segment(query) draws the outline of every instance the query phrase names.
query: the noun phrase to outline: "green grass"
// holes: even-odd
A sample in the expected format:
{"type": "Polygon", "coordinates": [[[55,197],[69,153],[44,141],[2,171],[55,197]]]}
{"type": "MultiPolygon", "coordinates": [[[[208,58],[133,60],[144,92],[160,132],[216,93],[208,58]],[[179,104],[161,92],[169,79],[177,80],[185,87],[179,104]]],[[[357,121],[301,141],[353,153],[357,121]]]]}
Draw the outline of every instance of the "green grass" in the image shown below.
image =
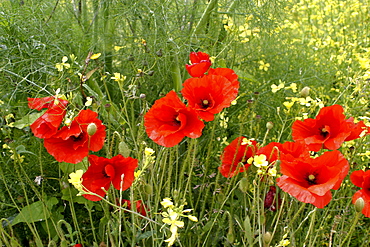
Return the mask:
{"type": "MultiPolygon", "coordinates": [[[[364,0],[336,1],[297,0],[285,1],[216,1],[115,1],[111,0],[97,1],[40,1],[10,1],[0,3],[0,114],[0,142],[1,146],[0,179],[0,244],[6,246],[72,246],[78,242],[86,246],[98,246],[103,242],[108,246],[166,246],[165,240],[171,236],[168,225],[164,226],[162,214],[165,210],[160,203],[165,197],[171,197],[176,205],[191,209],[198,222],[183,218],[185,226],[179,229],[179,235],[174,246],[278,246],[284,238],[290,240],[290,246],[343,246],[366,246],[370,244],[369,219],[359,214],[359,221],[352,221],[357,216],[350,199],[356,190],[347,176],[340,189],[333,192],[333,200],[322,210],[310,204],[305,205],[280,190],[282,204],[275,213],[263,208],[263,201],[270,185],[260,181],[255,173],[241,174],[232,178],[224,178],[218,171],[221,153],[227,143],[241,135],[255,139],[260,143],[291,141],[291,125],[297,117],[314,117],[318,111],[320,102],[326,106],[339,103],[345,107],[346,115],[368,122],[369,102],[370,53],[369,48],[369,4],[364,0]],[[69,114],[77,114],[86,100],[81,92],[81,81],[79,73],[89,77],[82,87],[84,94],[93,98],[93,104],[89,108],[99,113],[99,117],[107,127],[107,138],[102,150],[94,154],[109,158],[119,153],[138,159],[141,174],[130,189],[121,194],[116,190],[110,189],[106,201],[92,202],[76,195],[77,191],[67,180],[70,173],[88,166],[87,160],[75,165],[57,162],[43,147],[43,141],[33,136],[28,125],[31,120],[24,118],[38,112],[27,108],[27,97],[42,97],[54,95],[57,89],[70,100],[69,114]],[[185,138],[178,146],[170,148],[159,146],[147,137],[142,118],[154,102],[189,77],[185,69],[190,51],[203,51],[214,57],[213,67],[226,67],[236,70],[241,86],[237,103],[216,116],[215,121],[207,122],[201,138],[196,139],[185,138]],[[117,197],[143,201],[148,210],[146,218],[115,207],[117,197]],[[313,100],[309,107],[295,102],[289,111],[284,104],[300,97],[299,91],[306,86],[311,88],[310,96],[313,100]],[[59,71],[54,66],[62,61],[63,56],[67,56],[70,67],[59,71]],[[84,64],[89,52],[103,54],[97,59],[84,64]],[[144,151],[146,147],[154,149],[153,159],[148,161],[144,151]],[[126,76],[126,80],[118,82],[112,79],[114,72],[126,76]],[[283,82],[285,87],[273,94],[271,87],[283,82]],[[266,134],[266,122],[272,122],[275,126],[266,134]],[[271,64],[266,70],[260,68],[261,62],[271,64]],[[43,177],[40,185],[33,181],[39,176],[43,177]],[[297,85],[297,91],[288,88],[293,82],[297,85]],[[264,242],[268,231],[271,236],[270,241],[264,242]],[[353,224],[355,228],[345,239],[353,224]]],[[[345,143],[340,150],[349,161],[352,171],[369,167],[368,137],[345,143]]]]}

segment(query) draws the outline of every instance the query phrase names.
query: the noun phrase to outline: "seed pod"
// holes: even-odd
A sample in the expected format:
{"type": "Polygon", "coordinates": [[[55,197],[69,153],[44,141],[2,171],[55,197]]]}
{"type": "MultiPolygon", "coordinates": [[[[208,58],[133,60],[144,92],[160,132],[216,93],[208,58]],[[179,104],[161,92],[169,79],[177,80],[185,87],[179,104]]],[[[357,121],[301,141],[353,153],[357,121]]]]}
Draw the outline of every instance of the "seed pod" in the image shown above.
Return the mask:
{"type": "Polygon", "coordinates": [[[87,132],[89,136],[91,136],[95,134],[97,130],[97,127],[95,123],[90,123],[87,128],[87,132]]]}

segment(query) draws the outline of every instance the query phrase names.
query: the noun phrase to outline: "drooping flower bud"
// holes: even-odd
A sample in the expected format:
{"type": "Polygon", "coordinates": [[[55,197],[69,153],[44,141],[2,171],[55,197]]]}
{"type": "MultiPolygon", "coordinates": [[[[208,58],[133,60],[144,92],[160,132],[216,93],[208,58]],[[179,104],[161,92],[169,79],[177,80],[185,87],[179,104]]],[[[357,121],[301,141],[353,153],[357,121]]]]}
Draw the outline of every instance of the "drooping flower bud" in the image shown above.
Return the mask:
{"type": "Polygon", "coordinates": [[[271,130],[272,129],[274,125],[273,122],[267,122],[266,124],[266,128],[269,130],[271,130]]]}
{"type": "Polygon", "coordinates": [[[365,205],[364,199],[361,197],[359,197],[356,201],[354,205],[355,207],[356,212],[362,212],[363,209],[365,205]]]}
{"type": "Polygon", "coordinates": [[[262,237],[264,244],[266,245],[270,243],[272,237],[270,232],[265,232],[262,237]]]}
{"type": "Polygon", "coordinates": [[[95,123],[90,123],[87,128],[87,132],[89,136],[91,136],[95,134],[97,130],[97,127],[95,123]]]}
{"type": "Polygon", "coordinates": [[[249,183],[247,178],[245,177],[244,177],[240,180],[239,184],[239,188],[242,192],[246,193],[248,190],[249,183]]]}
{"type": "Polygon", "coordinates": [[[301,91],[300,93],[301,97],[304,97],[305,98],[309,95],[310,91],[310,87],[305,86],[301,91]]]}

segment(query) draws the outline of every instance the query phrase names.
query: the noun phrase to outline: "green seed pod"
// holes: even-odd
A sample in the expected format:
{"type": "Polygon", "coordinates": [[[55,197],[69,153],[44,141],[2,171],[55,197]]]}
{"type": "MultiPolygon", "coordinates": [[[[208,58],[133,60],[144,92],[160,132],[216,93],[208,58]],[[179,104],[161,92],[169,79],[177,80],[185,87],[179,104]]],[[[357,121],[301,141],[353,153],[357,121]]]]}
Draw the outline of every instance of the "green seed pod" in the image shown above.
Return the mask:
{"type": "Polygon", "coordinates": [[[95,134],[97,130],[97,127],[95,123],[90,123],[87,128],[87,132],[89,136],[91,136],[95,134]]]}
{"type": "Polygon", "coordinates": [[[355,206],[356,213],[357,212],[362,212],[363,209],[365,205],[364,199],[361,197],[359,197],[356,201],[354,206],[355,206]]]}

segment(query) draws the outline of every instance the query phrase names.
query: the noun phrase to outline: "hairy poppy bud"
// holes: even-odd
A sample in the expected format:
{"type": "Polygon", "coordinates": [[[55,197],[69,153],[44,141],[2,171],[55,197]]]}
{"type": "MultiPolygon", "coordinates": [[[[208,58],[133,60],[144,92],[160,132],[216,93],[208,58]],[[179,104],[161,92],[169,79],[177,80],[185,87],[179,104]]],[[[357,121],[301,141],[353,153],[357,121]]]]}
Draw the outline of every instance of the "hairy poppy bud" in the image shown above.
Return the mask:
{"type": "Polygon", "coordinates": [[[239,188],[242,192],[246,193],[248,190],[248,183],[249,185],[248,180],[246,177],[244,177],[240,180],[239,184],[239,188]]]}
{"type": "Polygon", "coordinates": [[[270,130],[272,129],[274,125],[273,122],[267,122],[266,127],[269,131],[270,130]]]}
{"type": "Polygon", "coordinates": [[[310,88],[306,86],[306,87],[303,88],[300,93],[301,97],[302,97],[306,98],[309,94],[310,92],[310,88]]]}
{"type": "Polygon", "coordinates": [[[87,128],[87,132],[89,136],[91,136],[95,134],[97,130],[97,127],[95,123],[90,123],[87,128]]]}
{"type": "Polygon", "coordinates": [[[354,206],[355,206],[356,213],[357,212],[362,212],[363,209],[365,205],[364,199],[361,197],[359,197],[356,201],[354,206]]]}
{"type": "Polygon", "coordinates": [[[270,232],[265,232],[262,237],[263,241],[266,245],[269,244],[270,240],[271,242],[272,237],[270,232]]]}

